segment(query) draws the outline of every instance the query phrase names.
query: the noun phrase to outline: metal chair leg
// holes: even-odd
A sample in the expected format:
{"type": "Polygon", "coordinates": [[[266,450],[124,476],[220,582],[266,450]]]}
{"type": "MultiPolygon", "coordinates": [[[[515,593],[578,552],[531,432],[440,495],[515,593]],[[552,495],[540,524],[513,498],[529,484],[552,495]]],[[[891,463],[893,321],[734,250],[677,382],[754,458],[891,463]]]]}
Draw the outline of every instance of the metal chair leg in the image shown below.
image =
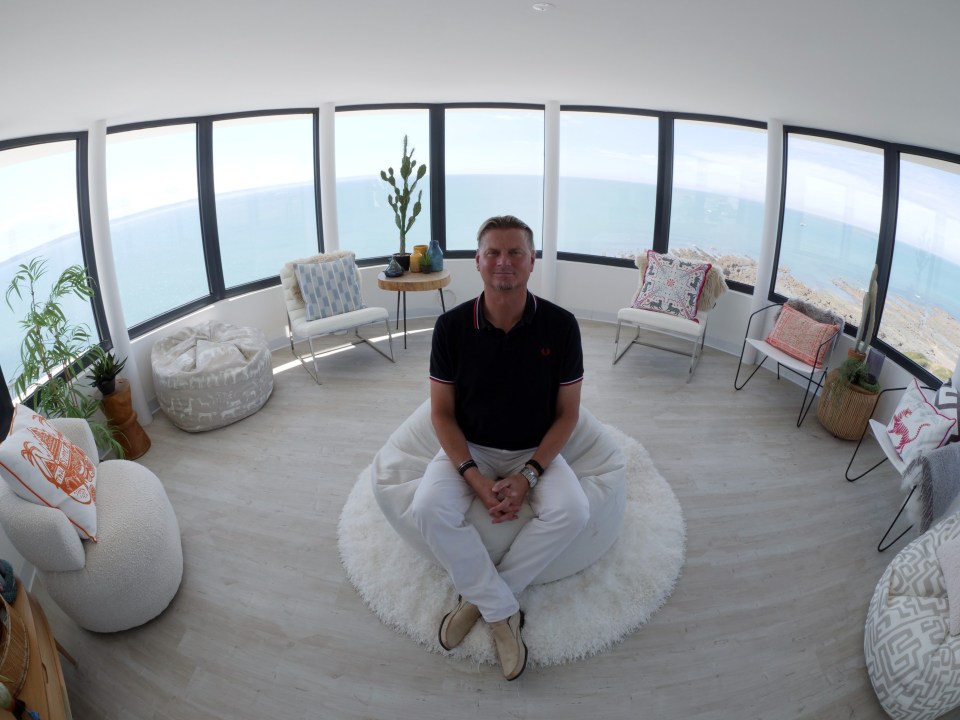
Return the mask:
{"type": "Polygon", "coordinates": [[[885,545],[884,542],[893,529],[894,526],[899,519],[916,489],[918,485],[914,485],[911,490],[894,519],[891,523],[877,547],[879,553],[888,549],[899,540],[908,532],[913,528],[912,523],[907,529],[903,531],[894,539],[885,545]]]}

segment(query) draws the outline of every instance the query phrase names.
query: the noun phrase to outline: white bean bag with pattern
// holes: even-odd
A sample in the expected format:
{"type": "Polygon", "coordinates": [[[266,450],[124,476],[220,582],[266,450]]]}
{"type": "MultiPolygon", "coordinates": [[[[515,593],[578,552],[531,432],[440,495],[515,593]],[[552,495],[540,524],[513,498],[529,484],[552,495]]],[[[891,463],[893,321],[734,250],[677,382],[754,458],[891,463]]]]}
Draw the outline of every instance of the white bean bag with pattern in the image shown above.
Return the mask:
{"type": "MultiPolygon", "coordinates": [[[[590,505],[590,519],[585,529],[533,582],[539,584],[567,577],[589,566],[603,555],[615,542],[622,524],[626,500],[626,461],[621,448],[605,428],[589,411],[581,406],[579,421],[562,455],[580,479],[590,505]]],[[[367,469],[377,502],[390,523],[407,543],[431,560],[436,561],[409,512],[412,499],[427,466],[440,449],[430,417],[430,400],[423,403],[391,436],[367,469]]],[[[524,503],[517,522],[493,524],[481,501],[476,498],[465,516],[477,529],[494,561],[498,562],[509,548],[524,523],[534,516],[529,504],[524,503]]]]}
{"type": "Polygon", "coordinates": [[[161,410],[181,429],[191,432],[205,431],[221,427],[245,418],[260,409],[271,395],[273,388],[272,358],[265,335],[258,328],[237,326],[217,321],[211,321],[185,328],[156,342],[152,348],[151,359],[154,386],[161,410]]]}
{"type": "MultiPolygon", "coordinates": [[[[865,629],[864,647],[867,669],[876,694],[885,711],[896,720],[935,718],[960,705],[960,635],[950,636],[949,603],[945,581],[937,555],[937,548],[960,533],[960,513],[947,518],[907,545],[891,562],[879,580],[870,604],[865,629]]],[[[960,596],[952,601],[960,604],[960,596]]]]}

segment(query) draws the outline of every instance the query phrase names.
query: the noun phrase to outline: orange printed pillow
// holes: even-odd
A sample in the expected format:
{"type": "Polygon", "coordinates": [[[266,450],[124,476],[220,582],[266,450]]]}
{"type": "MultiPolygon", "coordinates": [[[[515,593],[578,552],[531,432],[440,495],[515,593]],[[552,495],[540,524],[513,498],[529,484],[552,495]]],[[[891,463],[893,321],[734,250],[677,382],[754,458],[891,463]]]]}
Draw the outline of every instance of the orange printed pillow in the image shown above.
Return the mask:
{"type": "Polygon", "coordinates": [[[61,510],[75,527],[81,539],[96,540],[97,528],[96,505],[96,469],[90,458],[43,417],[21,404],[16,408],[9,434],[0,444],[0,474],[18,496],[32,502],[61,510]]]}
{"type": "Polygon", "coordinates": [[[831,339],[838,330],[835,325],[817,322],[789,305],[784,304],[773,329],[766,339],[766,342],[791,356],[817,368],[821,368],[828,348],[824,343],[831,339]]]}

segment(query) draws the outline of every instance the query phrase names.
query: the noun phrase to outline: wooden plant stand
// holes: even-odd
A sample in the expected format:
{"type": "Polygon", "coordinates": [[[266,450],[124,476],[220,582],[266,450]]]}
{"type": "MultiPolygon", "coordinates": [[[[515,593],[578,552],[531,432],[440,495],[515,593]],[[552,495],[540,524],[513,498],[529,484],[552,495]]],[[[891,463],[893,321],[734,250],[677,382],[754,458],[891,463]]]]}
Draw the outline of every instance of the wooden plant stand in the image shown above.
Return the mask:
{"type": "Polygon", "coordinates": [[[103,397],[102,404],[102,410],[111,427],[117,431],[117,439],[124,451],[124,458],[132,460],[140,457],[148,451],[151,445],[151,441],[139,423],[132,405],[131,387],[129,381],[118,377],[115,392],[103,397]]]}

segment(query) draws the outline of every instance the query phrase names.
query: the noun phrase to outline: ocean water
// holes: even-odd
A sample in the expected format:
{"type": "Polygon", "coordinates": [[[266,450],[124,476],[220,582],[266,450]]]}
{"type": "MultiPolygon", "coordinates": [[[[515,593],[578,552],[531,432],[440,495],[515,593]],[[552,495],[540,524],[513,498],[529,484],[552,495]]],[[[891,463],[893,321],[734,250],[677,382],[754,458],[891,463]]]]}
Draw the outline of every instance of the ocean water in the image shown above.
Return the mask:
{"type": "MultiPolygon", "coordinates": [[[[208,294],[208,286],[196,203],[182,203],[131,216],[111,225],[125,319],[130,326],[208,294]]],[[[233,194],[220,202],[221,234],[226,238],[222,255],[228,286],[277,274],[283,262],[315,252],[314,199],[309,187],[292,186],[233,194]]],[[[651,245],[655,188],[650,185],[611,181],[564,180],[561,187],[560,250],[620,258],[646,249],[651,245]]],[[[782,251],[780,260],[795,278],[817,289],[835,291],[835,278],[864,288],[875,260],[876,238],[872,233],[833,220],[787,210],[784,223],[787,236],[800,240],[782,251]]],[[[677,245],[695,245],[711,253],[757,257],[763,220],[763,203],[689,191],[674,194],[670,234],[677,245]],[[710,235],[703,238],[704,217],[708,218],[710,235]]],[[[448,177],[448,248],[473,249],[479,223],[492,214],[513,213],[531,224],[538,239],[541,235],[542,187],[538,177],[448,177]]],[[[359,258],[385,256],[397,250],[397,235],[380,181],[344,182],[338,189],[338,214],[342,247],[354,250],[359,258]]],[[[960,266],[903,243],[897,247],[889,293],[939,307],[960,319],[960,266]]],[[[19,264],[40,253],[52,258],[48,280],[56,276],[56,257],[65,266],[80,244],[75,234],[53,240],[38,251],[0,263],[0,287],[5,291],[19,264]]],[[[21,335],[16,315],[0,303],[0,364],[9,378],[13,376],[21,335]]],[[[429,207],[427,203],[407,240],[409,245],[429,242],[429,207]]]]}

